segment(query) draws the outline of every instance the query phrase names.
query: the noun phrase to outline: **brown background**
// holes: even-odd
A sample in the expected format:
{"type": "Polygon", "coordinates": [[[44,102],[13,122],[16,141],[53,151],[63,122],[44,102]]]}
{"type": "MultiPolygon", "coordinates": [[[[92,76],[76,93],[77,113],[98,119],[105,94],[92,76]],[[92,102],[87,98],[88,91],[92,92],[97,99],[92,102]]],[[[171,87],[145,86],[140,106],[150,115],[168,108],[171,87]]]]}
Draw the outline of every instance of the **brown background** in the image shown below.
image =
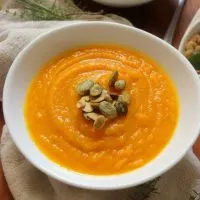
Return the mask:
{"type": "MultiPolygon", "coordinates": [[[[91,0],[74,0],[78,5],[86,10],[95,11],[103,10],[107,13],[113,13],[121,15],[127,18],[132,22],[134,26],[143,29],[156,35],[162,38],[164,36],[177,4],[177,0],[155,0],[151,3],[140,7],[119,9],[120,8],[110,8],[91,2],[91,0]]],[[[173,43],[175,47],[177,47],[186,29],[192,18],[200,6],[200,0],[187,0],[183,10],[180,21],[177,28],[173,43]]],[[[10,193],[5,180],[3,174],[1,166],[0,167],[0,200],[11,200],[13,199],[10,193]]],[[[0,133],[4,123],[1,105],[0,106],[0,133]]],[[[200,146],[199,149],[197,144],[195,147],[195,151],[200,153],[200,146]]]]}

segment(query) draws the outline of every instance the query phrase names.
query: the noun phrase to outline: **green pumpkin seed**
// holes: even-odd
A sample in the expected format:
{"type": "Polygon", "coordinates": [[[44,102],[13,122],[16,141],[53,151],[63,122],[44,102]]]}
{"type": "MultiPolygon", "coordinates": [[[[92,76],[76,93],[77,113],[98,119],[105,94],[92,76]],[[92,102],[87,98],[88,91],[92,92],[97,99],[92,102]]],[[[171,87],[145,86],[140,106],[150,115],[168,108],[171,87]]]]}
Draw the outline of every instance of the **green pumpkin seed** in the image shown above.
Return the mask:
{"type": "Polygon", "coordinates": [[[94,82],[90,80],[87,80],[83,82],[78,85],[77,90],[78,94],[82,96],[88,94],[91,88],[94,84],[94,82]]]}
{"type": "Polygon", "coordinates": [[[90,101],[90,97],[88,96],[83,96],[77,103],[77,105],[76,103],[77,108],[81,108],[85,107],[86,102],[89,102],[90,101]]]}
{"type": "Polygon", "coordinates": [[[104,127],[102,126],[104,126],[107,119],[102,115],[99,115],[94,122],[94,125],[93,125],[95,129],[100,129],[104,127]]]}
{"type": "Polygon", "coordinates": [[[117,101],[114,100],[112,103],[112,104],[114,107],[117,101]]]}
{"type": "Polygon", "coordinates": [[[115,118],[117,116],[117,112],[115,106],[111,103],[106,101],[102,101],[101,103],[100,101],[99,108],[100,112],[104,115],[109,118],[115,118]]]}
{"type": "Polygon", "coordinates": [[[105,101],[112,102],[113,100],[109,93],[108,92],[105,96],[105,101]]]}
{"type": "Polygon", "coordinates": [[[107,90],[103,90],[101,94],[98,98],[91,100],[91,102],[98,103],[99,103],[104,100],[111,102],[112,102],[112,99],[108,91],[107,90]]]}
{"type": "MultiPolygon", "coordinates": [[[[94,125],[93,123],[94,128],[99,129],[103,128],[103,127],[108,119],[106,118],[113,118],[117,117],[118,113],[120,115],[126,115],[128,112],[128,104],[129,104],[131,100],[131,96],[127,91],[123,92],[120,96],[118,93],[114,93],[110,92],[99,85],[90,80],[87,80],[78,85],[77,90],[78,94],[82,96],[78,102],[77,103],[77,108],[82,108],[83,114],[86,120],[90,120],[94,121],[94,125]],[[85,94],[90,94],[90,96],[84,96],[82,95],[87,95],[85,94]]],[[[114,71],[111,78],[109,81],[109,86],[114,86],[116,90],[121,90],[125,88],[126,82],[123,80],[117,80],[118,76],[118,71],[114,71]]]]}
{"type": "Polygon", "coordinates": [[[109,80],[109,84],[108,82],[109,86],[110,87],[114,87],[114,85],[118,78],[118,71],[114,71],[111,76],[109,80]]]}
{"type": "Polygon", "coordinates": [[[104,126],[107,119],[108,118],[106,118],[102,115],[100,115],[96,113],[92,112],[93,113],[85,113],[83,114],[86,120],[92,120],[94,121],[94,125],[93,123],[94,128],[99,129],[103,128],[103,126],[104,126]]]}
{"type": "Polygon", "coordinates": [[[123,90],[125,88],[126,84],[127,83],[123,80],[119,80],[115,82],[114,87],[116,90],[123,90]]]}
{"type": "Polygon", "coordinates": [[[99,96],[102,92],[103,88],[98,84],[94,84],[91,88],[90,91],[90,95],[93,96],[99,96]]]}
{"type": "Polygon", "coordinates": [[[113,100],[117,100],[119,95],[118,93],[110,92],[110,95],[113,100]]]}
{"type": "Polygon", "coordinates": [[[99,103],[92,102],[90,103],[92,107],[96,110],[100,109],[99,108],[99,103]]]}
{"type": "Polygon", "coordinates": [[[85,106],[85,102],[77,102],[76,107],[79,109],[84,107],[85,106]]]}
{"type": "Polygon", "coordinates": [[[93,110],[93,109],[90,103],[87,102],[85,105],[85,106],[82,110],[87,113],[94,111],[93,110]]]}
{"type": "Polygon", "coordinates": [[[119,94],[118,101],[126,102],[128,104],[132,103],[131,102],[131,95],[126,91],[124,91],[120,96],[119,94]]]}
{"type": "Polygon", "coordinates": [[[117,101],[115,104],[116,109],[118,114],[121,115],[126,115],[128,112],[128,106],[126,102],[122,101],[117,101]]]}
{"type": "Polygon", "coordinates": [[[83,113],[84,116],[86,120],[91,120],[95,121],[97,118],[98,116],[99,115],[93,112],[90,113],[83,113]]]}

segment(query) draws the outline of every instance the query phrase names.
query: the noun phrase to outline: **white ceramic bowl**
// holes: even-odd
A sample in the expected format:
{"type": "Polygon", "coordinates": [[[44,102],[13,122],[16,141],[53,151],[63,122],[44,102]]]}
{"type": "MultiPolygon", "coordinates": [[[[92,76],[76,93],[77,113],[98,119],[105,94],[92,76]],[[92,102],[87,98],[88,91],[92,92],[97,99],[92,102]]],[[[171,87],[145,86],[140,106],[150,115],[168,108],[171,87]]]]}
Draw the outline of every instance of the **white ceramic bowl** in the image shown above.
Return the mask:
{"type": "Polygon", "coordinates": [[[151,1],[154,1],[152,0],[92,0],[94,1],[101,4],[110,6],[119,7],[125,7],[134,6],[141,5],[147,3],[151,1]]]}
{"type": "Polygon", "coordinates": [[[183,53],[184,53],[184,48],[185,44],[191,37],[197,33],[199,33],[200,31],[200,21],[196,21],[195,23],[190,26],[189,26],[184,35],[179,46],[179,51],[183,53]]]}
{"type": "Polygon", "coordinates": [[[160,39],[148,33],[132,27],[113,23],[101,22],[86,22],[67,26],[53,30],[39,37],[28,45],[16,58],[10,69],[6,79],[3,96],[3,108],[5,119],[12,137],[15,143],[19,149],[29,161],[39,169],[48,175],[65,183],[84,188],[105,190],[126,188],[131,186],[135,186],[150,180],[160,175],[175,165],[185,154],[197,138],[200,125],[200,83],[197,74],[185,57],[174,48],[160,39]],[[47,158],[44,154],[40,152],[31,139],[25,125],[23,108],[27,89],[31,81],[41,67],[50,59],[65,50],[91,44],[115,44],[137,49],[152,57],[161,65],[173,81],[176,87],[177,92],[180,99],[180,117],[173,137],[170,142],[162,152],[153,160],[148,164],[143,167],[125,174],[106,176],[96,176],[77,173],[61,167],[47,158]]]}

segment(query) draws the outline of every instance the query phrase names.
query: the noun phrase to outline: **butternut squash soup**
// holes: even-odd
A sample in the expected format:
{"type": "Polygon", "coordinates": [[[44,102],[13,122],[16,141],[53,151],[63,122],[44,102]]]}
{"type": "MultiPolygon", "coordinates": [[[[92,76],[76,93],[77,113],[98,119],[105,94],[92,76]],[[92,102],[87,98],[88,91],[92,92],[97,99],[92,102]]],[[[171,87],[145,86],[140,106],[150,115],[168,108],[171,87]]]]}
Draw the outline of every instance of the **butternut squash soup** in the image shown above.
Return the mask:
{"type": "Polygon", "coordinates": [[[128,172],[143,166],[156,157],[169,142],[175,130],[178,119],[178,103],[176,93],[172,83],[166,74],[159,65],[143,54],[123,48],[107,46],[103,47],[97,46],[93,47],[82,48],[63,53],[50,61],[45,65],[31,83],[25,102],[25,118],[30,135],[37,146],[47,157],[56,163],[71,170],[82,173],[98,175],[110,175],[128,172]],[[123,100],[124,95],[128,95],[128,101],[123,100]],[[98,106],[97,111],[91,106],[98,106]],[[85,87],[91,91],[84,91],[85,87]],[[118,101],[121,97],[122,101],[118,101]],[[84,107],[82,104],[84,100],[84,107]],[[97,124],[97,117],[99,120],[97,124]]]}

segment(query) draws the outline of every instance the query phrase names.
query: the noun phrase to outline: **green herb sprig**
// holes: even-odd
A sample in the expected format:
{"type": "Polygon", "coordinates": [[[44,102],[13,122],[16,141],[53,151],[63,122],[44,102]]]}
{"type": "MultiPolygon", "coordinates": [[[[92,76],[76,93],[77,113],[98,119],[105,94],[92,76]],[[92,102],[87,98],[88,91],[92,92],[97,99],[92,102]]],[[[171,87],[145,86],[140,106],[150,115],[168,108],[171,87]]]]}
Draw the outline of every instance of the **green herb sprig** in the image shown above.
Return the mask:
{"type": "Polygon", "coordinates": [[[60,2],[56,0],[52,3],[50,3],[46,0],[16,0],[16,3],[22,8],[20,14],[19,13],[15,11],[13,12],[8,9],[7,8],[6,13],[12,14],[14,16],[18,16],[22,19],[29,19],[37,21],[44,20],[72,20],[84,14],[92,15],[101,14],[103,13],[101,12],[96,13],[86,12],[80,9],[76,6],[74,4],[71,0],[65,0],[65,2],[61,4],[60,3],[60,2]]]}
{"type": "Polygon", "coordinates": [[[82,11],[78,9],[75,12],[69,5],[70,1],[66,1],[65,5],[61,6],[56,0],[51,4],[44,0],[16,0],[16,1],[19,5],[23,7],[23,10],[20,15],[21,18],[26,18],[30,17],[33,20],[70,20],[75,15],[79,15],[83,13],[82,11]]]}

